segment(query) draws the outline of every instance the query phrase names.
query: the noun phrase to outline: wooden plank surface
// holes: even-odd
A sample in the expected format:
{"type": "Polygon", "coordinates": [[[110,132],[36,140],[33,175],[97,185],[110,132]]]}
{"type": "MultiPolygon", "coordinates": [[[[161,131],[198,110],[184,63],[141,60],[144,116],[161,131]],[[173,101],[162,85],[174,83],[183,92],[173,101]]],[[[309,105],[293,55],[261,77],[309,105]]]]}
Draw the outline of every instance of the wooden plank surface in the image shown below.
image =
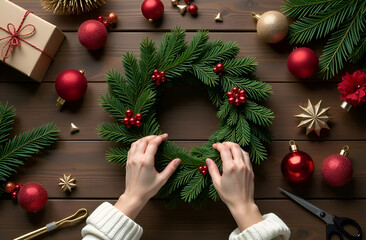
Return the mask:
{"type": "MultiPolygon", "coordinates": [[[[4,199],[0,200],[0,239],[10,239],[42,226],[51,221],[60,219],[82,207],[86,207],[91,212],[103,201],[114,202],[123,191],[125,170],[106,161],[104,156],[105,152],[112,144],[100,140],[95,129],[99,123],[112,120],[98,104],[98,98],[108,90],[104,80],[105,71],[114,68],[122,72],[121,57],[124,52],[134,52],[138,57],[140,40],[147,36],[159,42],[163,33],[177,26],[188,30],[187,39],[191,39],[195,31],[202,28],[211,30],[210,39],[221,39],[225,41],[237,41],[241,47],[240,56],[255,56],[259,64],[256,75],[262,80],[272,85],[274,93],[266,105],[274,111],[276,117],[271,128],[274,134],[274,141],[268,148],[269,158],[259,166],[255,166],[256,184],[255,197],[262,213],[275,212],[291,227],[292,239],[324,239],[325,224],[289,200],[277,190],[279,186],[308,199],[320,207],[339,216],[351,217],[358,221],[365,232],[366,226],[366,165],[364,150],[366,146],[366,106],[355,108],[348,113],[339,108],[340,101],[337,86],[340,76],[325,82],[316,77],[305,80],[298,80],[289,73],[286,66],[287,57],[293,48],[285,41],[271,46],[259,40],[255,32],[256,24],[249,14],[253,11],[261,13],[270,10],[280,10],[281,0],[198,0],[194,3],[200,8],[196,19],[188,14],[181,16],[170,4],[170,0],[164,0],[165,13],[162,21],[152,24],[142,17],[140,9],[142,0],[109,0],[102,8],[82,16],[57,16],[43,10],[39,0],[12,0],[16,3],[61,28],[67,36],[42,83],[36,83],[4,64],[0,64],[0,101],[7,101],[18,108],[13,133],[16,134],[50,121],[55,122],[61,130],[60,140],[51,148],[28,161],[11,180],[21,183],[35,181],[44,184],[49,194],[49,201],[44,210],[36,214],[28,214],[12,201],[4,199]],[[281,175],[280,164],[283,157],[288,151],[289,139],[296,139],[300,148],[312,156],[315,164],[315,171],[311,182],[304,185],[293,185],[286,182],[281,175]],[[112,11],[119,15],[119,24],[110,30],[107,43],[102,50],[91,52],[81,46],[77,37],[77,29],[84,20],[107,14],[112,11]],[[89,83],[87,93],[81,101],[66,104],[62,111],[55,107],[56,93],[54,89],[54,81],[60,72],[68,68],[84,69],[89,83]],[[354,168],[354,175],[350,184],[340,188],[334,188],[325,184],[321,177],[320,167],[324,158],[339,151],[345,143],[351,147],[350,158],[354,168]],[[315,103],[322,98],[324,107],[330,106],[329,115],[333,117],[330,123],[331,131],[324,130],[320,138],[313,134],[305,136],[305,129],[296,127],[299,121],[293,117],[301,111],[298,105],[306,105],[308,98],[315,103]],[[70,194],[63,193],[57,186],[58,178],[64,173],[70,173],[77,178],[78,188],[70,194]],[[79,134],[70,135],[69,128],[72,121],[81,128],[79,134]],[[223,14],[224,23],[216,23],[213,19],[219,10],[223,14]]],[[[173,211],[166,209],[162,201],[151,200],[136,220],[144,229],[143,239],[183,239],[226,239],[236,225],[223,203],[209,203],[203,210],[197,211],[186,205],[180,206],[173,211]]],[[[211,105],[205,91],[188,86],[174,88],[161,98],[157,109],[162,130],[169,133],[170,137],[180,146],[189,149],[193,146],[202,145],[217,128],[216,109],[211,105]]],[[[57,231],[41,239],[80,239],[80,230],[86,223],[80,223],[57,231]]],[[[322,50],[319,43],[313,46],[319,56],[322,50]]],[[[354,65],[347,68],[354,69],[354,65]]]]}

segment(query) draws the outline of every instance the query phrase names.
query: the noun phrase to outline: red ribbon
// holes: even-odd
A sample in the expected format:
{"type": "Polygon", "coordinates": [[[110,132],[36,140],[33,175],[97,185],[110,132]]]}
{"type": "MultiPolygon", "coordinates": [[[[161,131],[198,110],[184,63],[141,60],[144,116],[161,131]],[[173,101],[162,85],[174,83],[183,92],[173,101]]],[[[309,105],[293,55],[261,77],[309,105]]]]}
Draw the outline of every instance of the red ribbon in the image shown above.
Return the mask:
{"type": "Polygon", "coordinates": [[[7,29],[0,27],[0,29],[10,34],[9,36],[2,38],[0,38],[0,41],[8,39],[8,40],[1,50],[1,55],[3,59],[3,62],[12,55],[13,52],[15,47],[20,47],[21,45],[21,41],[22,41],[40,51],[51,59],[54,60],[53,58],[44,51],[24,39],[31,36],[35,33],[36,29],[34,25],[30,24],[28,24],[22,27],[23,24],[28,15],[32,12],[31,11],[27,11],[24,16],[17,30],[13,23],[8,23],[7,28],[7,29]]]}

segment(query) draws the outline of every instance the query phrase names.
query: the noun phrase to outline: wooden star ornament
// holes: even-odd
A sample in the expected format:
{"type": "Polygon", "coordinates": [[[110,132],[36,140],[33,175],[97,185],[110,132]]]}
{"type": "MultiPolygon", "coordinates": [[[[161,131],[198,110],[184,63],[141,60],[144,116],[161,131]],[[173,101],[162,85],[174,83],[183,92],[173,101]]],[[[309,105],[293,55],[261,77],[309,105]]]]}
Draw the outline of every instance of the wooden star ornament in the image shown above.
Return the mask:
{"type": "Polygon", "coordinates": [[[319,136],[320,136],[321,129],[330,129],[327,123],[327,121],[332,118],[331,117],[327,115],[327,111],[331,108],[329,107],[325,108],[321,108],[321,106],[322,100],[321,100],[314,106],[308,98],[308,105],[306,108],[302,106],[298,106],[304,111],[300,114],[294,116],[302,119],[298,126],[297,127],[307,126],[306,127],[306,135],[307,135],[313,131],[319,136]]]}
{"type": "Polygon", "coordinates": [[[63,178],[58,178],[60,179],[60,183],[58,184],[64,192],[68,191],[71,192],[73,188],[74,188],[78,185],[75,184],[76,179],[74,177],[73,179],[71,175],[67,175],[65,174],[64,173],[63,178]]]}

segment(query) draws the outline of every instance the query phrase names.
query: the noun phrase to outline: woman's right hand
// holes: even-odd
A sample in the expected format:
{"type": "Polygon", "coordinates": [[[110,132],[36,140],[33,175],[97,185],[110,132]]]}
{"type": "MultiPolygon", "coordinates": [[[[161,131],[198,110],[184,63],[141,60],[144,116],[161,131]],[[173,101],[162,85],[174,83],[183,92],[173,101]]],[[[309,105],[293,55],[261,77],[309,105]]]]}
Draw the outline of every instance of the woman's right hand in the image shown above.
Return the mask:
{"type": "Polygon", "coordinates": [[[254,201],[254,175],[248,153],[242,150],[239,145],[231,142],[226,142],[222,143],[213,144],[213,148],[219,151],[220,153],[223,164],[222,168],[224,173],[221,175],[215,162],[210,159],[206,159],[206,163],[214,185],[221,199],[227,206],[238,225],[240,231],[242,231],[254,224],[263,220],[258,208],[254,201]]]}

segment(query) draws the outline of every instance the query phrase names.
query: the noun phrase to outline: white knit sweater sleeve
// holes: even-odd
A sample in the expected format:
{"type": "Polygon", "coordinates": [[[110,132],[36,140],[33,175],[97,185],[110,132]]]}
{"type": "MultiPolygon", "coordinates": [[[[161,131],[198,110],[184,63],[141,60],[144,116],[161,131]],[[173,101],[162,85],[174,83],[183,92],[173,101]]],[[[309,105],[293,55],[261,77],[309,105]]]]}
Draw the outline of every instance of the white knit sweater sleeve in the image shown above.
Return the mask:
{"type": "Polygon", "coordinates": [[[233,231],[230,236],[228,240],[288,240],[290,237],[290,230],[282,220],[274,214],[270,212],[270,214],[263,215],[264,220],[256,224],[255,224],[241,232],[238,228],[233,231]]]}
{"type": "Polygon", "coordinates": [[[89,216],[86,222],[87,224],[82,230],[83,240],[138,240],[141,238],[143,231],[142,227],[140,226],[108,202],[104,202],[89,216]]]}

